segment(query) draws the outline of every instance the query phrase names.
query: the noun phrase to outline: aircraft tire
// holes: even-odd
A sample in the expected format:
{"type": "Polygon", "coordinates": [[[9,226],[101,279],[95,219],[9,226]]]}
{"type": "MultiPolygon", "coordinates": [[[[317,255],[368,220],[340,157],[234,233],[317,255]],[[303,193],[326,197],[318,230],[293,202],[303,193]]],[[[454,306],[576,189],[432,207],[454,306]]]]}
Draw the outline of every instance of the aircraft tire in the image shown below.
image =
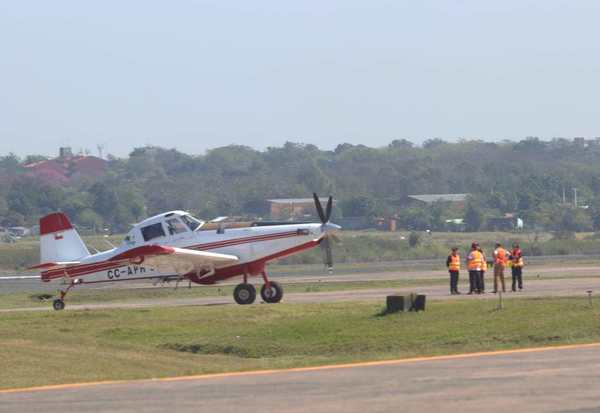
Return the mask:
{"type": "Polygon", "coordinates": [[[269,303],[276,303],[280,302],[283,296],[283,288],[279,283],[274,281],[269,281],[270,288],[267,288],[265,283],[261,288],[260,294],[264,302],[269,303]]]}
{"type": "Polygon", "coordinates": [[[238,304],[242,305],[246,305],[251,304],[255,301],[256,297],[256,291],[255,287],[251,284],[247,283],[241,283],[236,286],[233,293],[234,299],[238,304]]]}
{"type": "Polygon", "coordinates": [[[61,299],[55,299],[53,302],[53,306],[54,310],[59,311],[64,309],[65,308],[65,304],[63,300],[61,299]]]}

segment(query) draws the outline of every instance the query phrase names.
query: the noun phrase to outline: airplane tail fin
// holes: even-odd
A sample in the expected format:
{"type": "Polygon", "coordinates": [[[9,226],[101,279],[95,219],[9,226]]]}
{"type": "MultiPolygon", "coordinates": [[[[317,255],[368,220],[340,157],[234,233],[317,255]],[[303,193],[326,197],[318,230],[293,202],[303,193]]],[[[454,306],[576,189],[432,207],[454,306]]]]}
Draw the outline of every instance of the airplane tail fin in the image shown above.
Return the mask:
{"type": "Polygon", "coordinates": [[[40,256],[42,264],[51,263],[75,261],[90,254],[87,248],[77,232],[73,227],[67,216],[63,213],[56,212],[45,216],[40,219],[40,256]]]}

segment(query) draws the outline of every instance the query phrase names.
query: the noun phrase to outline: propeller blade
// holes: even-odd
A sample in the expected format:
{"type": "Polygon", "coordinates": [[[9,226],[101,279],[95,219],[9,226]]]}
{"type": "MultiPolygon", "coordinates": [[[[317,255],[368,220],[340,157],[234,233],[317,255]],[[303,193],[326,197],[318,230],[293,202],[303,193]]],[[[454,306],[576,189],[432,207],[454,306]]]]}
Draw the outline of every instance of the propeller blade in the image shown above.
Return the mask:
{"type": "Polygon", "coordinates": [[[333,273],[333,259],[331,245],[328,237],[324,237],[326,238],[323,238],[320,244],[322,249],[324,253],[324,263],[327,269],[330,274],[333,273]]]}
{"type": "Polygon", "coordinates": [[[326,218],[325,222],[329,222],[331,216],[333,203],[333,199],[331,195],[330,195],[327,202],[326,209],[325,218],[326,218]]]}
{"type": "Polygon", "coordinates": [[[315,206],[319,217],[322,223],[326,223],[327,222],[326,217],[324,212],[320,201],[316,193],[313,193],[313,197],[315,202],[315,206]]]}

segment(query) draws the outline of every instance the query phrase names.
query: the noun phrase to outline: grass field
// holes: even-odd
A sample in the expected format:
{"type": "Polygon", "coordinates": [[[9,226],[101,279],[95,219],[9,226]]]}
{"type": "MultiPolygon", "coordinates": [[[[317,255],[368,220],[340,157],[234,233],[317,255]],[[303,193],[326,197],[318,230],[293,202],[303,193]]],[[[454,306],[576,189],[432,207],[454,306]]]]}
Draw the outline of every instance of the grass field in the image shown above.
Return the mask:
{"type": "Polygon", "coordinates": [[[588,307],[586,299],[506,299],[506,310],[495,311],[496,303],[487,300],[432,302],[423,313],[404,313],[380,316],[382,305],[371,303],[300,304],[163,308],[122,310],[5,313],[0,318],[0,367],[0,388],[7,388],[48,384],[116,379],[135,379],[216,372],[315,365],[356,361],[457,353],[536,346],[600,341],[600,307],[588,307]]]}

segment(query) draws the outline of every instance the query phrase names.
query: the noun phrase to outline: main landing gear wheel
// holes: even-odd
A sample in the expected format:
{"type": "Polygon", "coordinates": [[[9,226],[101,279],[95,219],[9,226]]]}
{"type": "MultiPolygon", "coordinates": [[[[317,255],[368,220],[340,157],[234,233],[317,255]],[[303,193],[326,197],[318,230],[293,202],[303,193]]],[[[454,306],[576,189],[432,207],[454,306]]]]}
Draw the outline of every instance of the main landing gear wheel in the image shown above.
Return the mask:
{"type": "Polygon", "coordinates": [[[261,288],[260,294],[263,300],[267,303],[276,303],[280,302],[283,296],[283,289],[280,284],[274,281],[270,281],[268,284],[264,284],[261,288]]]}
{"type": "Polygon", "coordinates": [[[255,287],[251,284],[247,283],[241,283],[236,286],[233,293],[234,299],[238,304],[243,305],[251,304],[255,301],[256,295],[256,291],[255,287]]]}
{"type": "Polygon", "coordinates": [[[53,302],[53,308],[58,311],[62,310],[65,308],[65,304],[63,300],[61,299],[55,299],[53,302]]]}

